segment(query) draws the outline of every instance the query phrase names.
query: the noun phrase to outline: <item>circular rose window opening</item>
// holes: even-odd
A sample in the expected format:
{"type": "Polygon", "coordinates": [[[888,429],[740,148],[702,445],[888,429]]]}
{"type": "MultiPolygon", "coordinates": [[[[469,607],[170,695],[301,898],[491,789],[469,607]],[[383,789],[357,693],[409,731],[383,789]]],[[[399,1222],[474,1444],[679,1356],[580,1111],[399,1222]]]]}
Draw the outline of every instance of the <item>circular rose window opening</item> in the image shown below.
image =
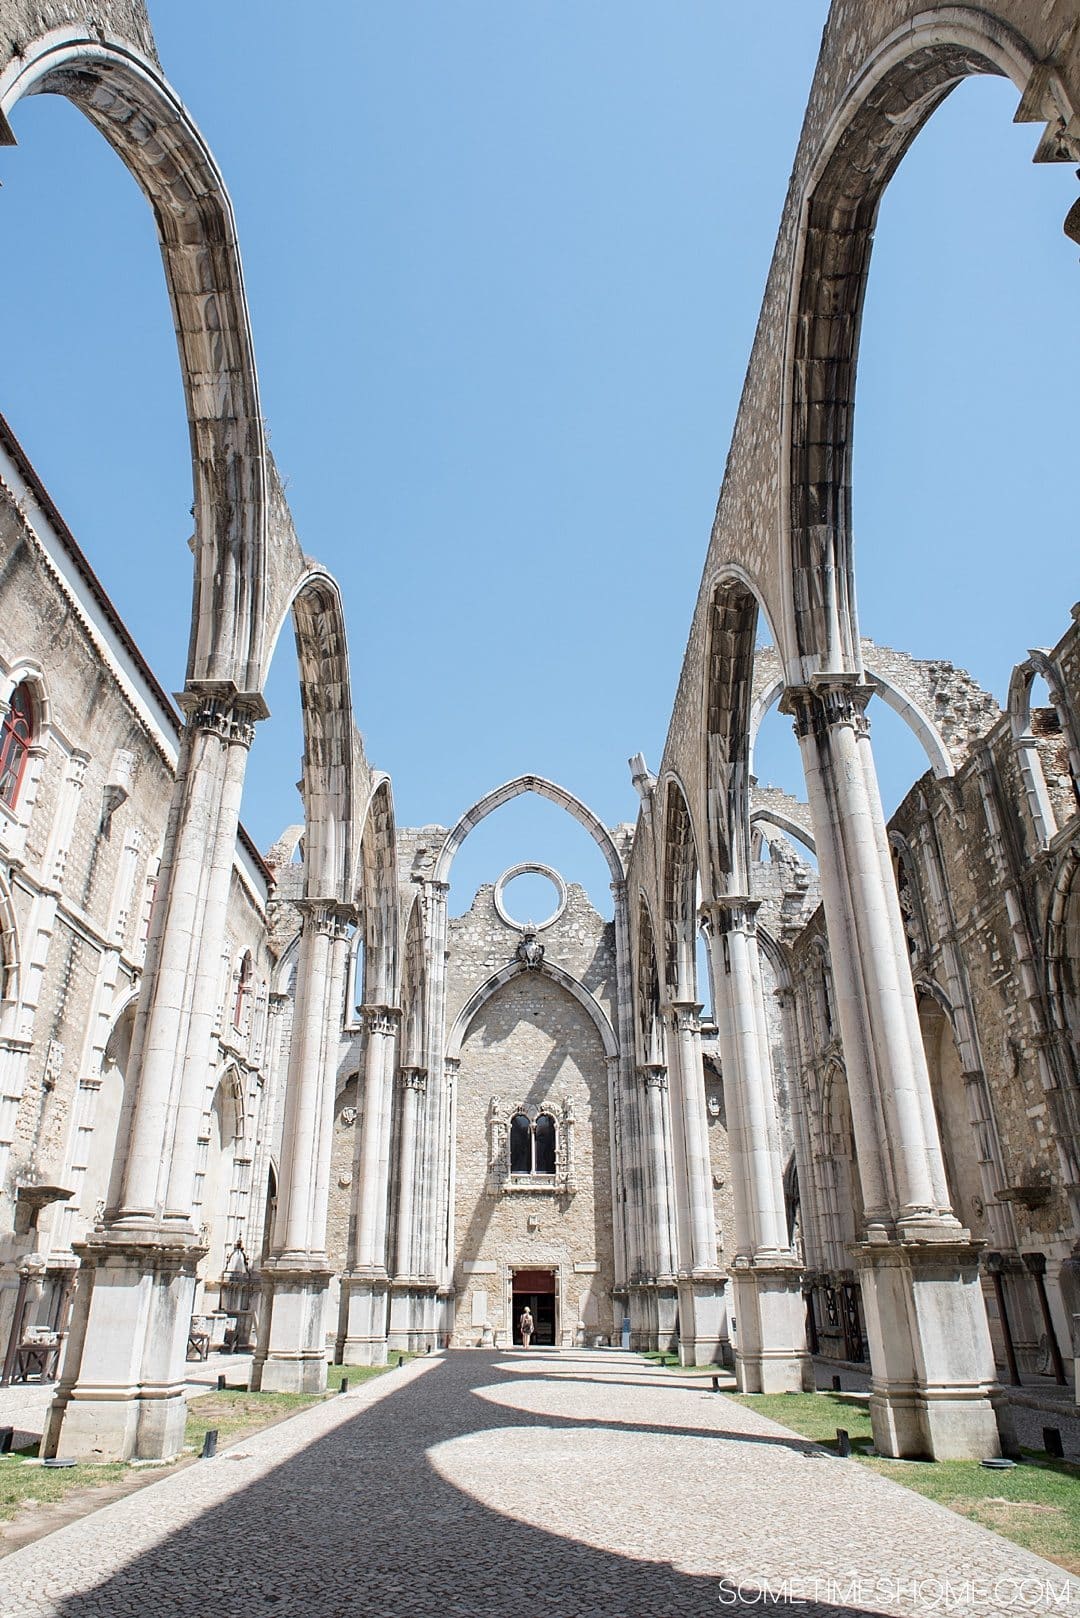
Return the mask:
{"type": "Polygon", "coordinates": [[[542,864],[524,863],[510,868],[498,879],[494,894],[495,907],[501,919],[508,925],[517,929],[532,928],[539,931],[552,925],[563,913],[567,897],[566,886],[558,872],[542,864]]]}

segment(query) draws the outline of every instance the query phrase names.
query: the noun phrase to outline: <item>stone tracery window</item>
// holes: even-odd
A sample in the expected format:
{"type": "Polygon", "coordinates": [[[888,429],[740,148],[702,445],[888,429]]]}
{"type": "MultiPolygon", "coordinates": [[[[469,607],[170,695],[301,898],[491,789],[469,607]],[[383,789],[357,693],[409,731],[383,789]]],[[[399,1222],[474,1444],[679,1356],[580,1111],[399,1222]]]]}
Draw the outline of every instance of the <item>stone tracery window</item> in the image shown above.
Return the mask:
{"type": "Polygon", "coordinates": [[[573,1178],[573,1149],[574,1111],[572,1102],[565,1100],[560,1104],[525,1104],[512,1114],[498,1097],[492,1097],[488,1110],[489,1194],[517,1190],[572,1192],[575,1188],[573,1178]]]}
{"type": "Polygon", "coordinates": [[[14,687],[0,732],[0,798],[9,808],[14,808],[25,773],[26,765],[34,735],[35,719],[33,698],[28,683],[24,681],[14,687]]]}

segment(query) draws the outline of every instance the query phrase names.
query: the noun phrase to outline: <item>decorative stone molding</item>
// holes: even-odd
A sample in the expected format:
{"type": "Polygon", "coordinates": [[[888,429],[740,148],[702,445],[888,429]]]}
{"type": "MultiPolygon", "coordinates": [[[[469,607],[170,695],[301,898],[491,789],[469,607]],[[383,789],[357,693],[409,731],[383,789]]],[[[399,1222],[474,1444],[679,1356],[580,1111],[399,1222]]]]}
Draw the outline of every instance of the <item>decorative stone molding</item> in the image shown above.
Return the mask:
{"type": "Polygon", "coordinates": [[[800,738],[812,735],[822,738],[831,730],[840,726],[848,726],[858,735],[867,735],[870,731],[865,709],[874,693],[872,685],[847,674],[834,676],[822,675],[813,677],[811,685],[786,688],[780,700],[779,709],[792,717],[796,736],[800,738]]]}
{"type": "Polygon", "coordinates": [[[576,1191],[574,1172],[574,1135],[576,1116],[572,1099],[566,1098],[560,1103],[526,1103],[509,1108],[499,1096],[492,1096],[488,1110],[488,1195],[525,1192],[571,1195],[576,1191]],[[510,1166],[510,1127],[512,1118],[523,1114],[533,1125],[541,1115],[550,1117],[555,1124],[556,1144],[555,1171],[553,1175],[512,1173],[510,1166]]]}
{"type": "Polygon", "coordinates": [[[260,698],[256,701],[239,698],[234,695],[213,695],[195,690],[176,694],[176,700],[184,713],[186,728],[193,732],[203,731],[214,734],[227,743],[235,743],[249,749],[255,734],[255,721],[264,716],[265,706],[260,698]]]}
{"type": "Polygon", "coordinates": [[[661,1092],[667,1092],[669,1084],[667,1067],[661,1064],[649,1063],[639,1067],[638,1072],[647,1090],[651,1088],[661,1092]]]}
{"type": "Polygon", "coordinates": [[[400,1069],[399,1077],[403,1090],[422,1094],[426,1092],[428,1075],[427,1069],[415,1066],[407,1066],[400,1069]]]}
{"type": "Polygon", "coordinates": [[[400,1008],[386,1005],[366,1005],[359,1008],[362,1017],[364,1029],[368,1036],[377,1035],[383,1037],[392,1037],[396,1032],[402,1013],[400,1008]]]}

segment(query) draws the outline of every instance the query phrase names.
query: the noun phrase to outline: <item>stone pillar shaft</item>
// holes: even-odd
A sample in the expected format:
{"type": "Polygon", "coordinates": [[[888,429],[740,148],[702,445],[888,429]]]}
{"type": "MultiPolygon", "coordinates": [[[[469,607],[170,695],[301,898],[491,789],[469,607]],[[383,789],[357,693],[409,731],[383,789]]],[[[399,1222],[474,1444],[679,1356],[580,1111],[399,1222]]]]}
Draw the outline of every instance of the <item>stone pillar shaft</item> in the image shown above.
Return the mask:
{"type": "Polygon", "coordinates": [[[870,689],[856,684],[826,685],[818,690],[787,692],[784,705],[795,714],[814,826],[860,1172],[869,1225],[948,1217],[940,1153],[898,899],[892,873],[864,712],[870,689]]]}
{"type": "Polygon", "coordinates": [[[647,1064],[640,1070],[644,1085],[650,1183],[648,1189],[653,1213],[650,1228],[654,1280],[671,1282],[674,1271],[668,1212],[671,1198],[665,1141],[664,1110],[664,1096],[668,1088],[667,1069],[660,1064],[647,1064]]]}
{"type": "Polygon", "coordinates": [[[355,1266],[366,1269],[385,1269],[385,1243],[379,1243],[380,1230],[385,1235],[385,1211],[388,1189],[389,1134],[390,1130],[389,1081],[399,1014],[396,1008],[384,1006],[363,1007],[367,1030],[363,1124],[360,1148],[355,1266]]]}
{"type": "Polygon", "coordinates": [[[205,1096],[206,1070],[218,1004],[220,968],[244,774],[253,731],[254,707],[195,694],[185,695],[187,714],[177,781],[169,816],[129,1070],[137,1091],[120,1205],[114,1218],[124,1224],[170,1221],[190,1230],[198,1134],[205,1096]]]}
{"type": "Polygon", "coordinates": [[[778,1122],[764,1020],[756,928],[756,903],[742,898],[719,901],[710,908],[708,938],[720,1050],[730,1120],[737,1126],[730,1133],[736,1192],[736,1251],[748,1257],[790,1255],[784,1201],[778,1122]]]}
{"type": "Polygon", "coordinates": [[[400,1070],[402,1100],[399,1148],[398,1197],[398,1216],[395,1264],[396,1275],[404,1277],[412,1274],[412,1241],[415,1219],[417,1125],[420,1100],[426,1090],[427,1080],[426,1070],[416,1067],[407,1067],[400,1070]]]}
{"type": "Polygon", "coordinates": [[[325,1241],[333,1119],[333,1104],[339,1040],[338,1009],[341,1005],[348,947],[345,916],[330,902],[302,901],[303,925],[297,969],[295,1005],[285,1098],[283,1133],[277,1205],[271,1250],[276,1259],[304,1261],[314,1254],[325,1263],[325,1241]]]}
{"type": "Polygon", "coordinates": [[[688,1002],[675,1002],[670,1006],[672,1050],[677,1080],[677,1104],[679,1109],[684,1155],[687,1213],[679,1262],[679,1270],[716,1270],[715,1226],[703,1072],[700,1046],[699,1005],[688,1002]]]}

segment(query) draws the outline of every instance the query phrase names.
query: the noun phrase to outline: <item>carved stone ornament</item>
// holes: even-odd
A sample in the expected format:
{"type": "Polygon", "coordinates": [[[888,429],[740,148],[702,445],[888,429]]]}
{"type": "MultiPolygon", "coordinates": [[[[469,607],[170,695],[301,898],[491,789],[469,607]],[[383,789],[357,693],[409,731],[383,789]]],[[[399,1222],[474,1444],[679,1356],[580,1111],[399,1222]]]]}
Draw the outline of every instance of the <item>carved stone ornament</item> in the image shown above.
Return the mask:
{"type": "Polygon", "coordinates": [[[516,950],[516,957],[527,969],[534,969],[540,967],[543,961],[545,952],[544,945],[539,942],[535,931],[527,929],[522,931],[522,936],[516,950]]]}
{"type": "Polygon", "coordinates": [[[346,1106],[341,1111],[340,1118],[342,1125],[349,1127],[353,1126],[356,1122],[358,1115],[358,1109],[354,1106],[346,1106]]]}

